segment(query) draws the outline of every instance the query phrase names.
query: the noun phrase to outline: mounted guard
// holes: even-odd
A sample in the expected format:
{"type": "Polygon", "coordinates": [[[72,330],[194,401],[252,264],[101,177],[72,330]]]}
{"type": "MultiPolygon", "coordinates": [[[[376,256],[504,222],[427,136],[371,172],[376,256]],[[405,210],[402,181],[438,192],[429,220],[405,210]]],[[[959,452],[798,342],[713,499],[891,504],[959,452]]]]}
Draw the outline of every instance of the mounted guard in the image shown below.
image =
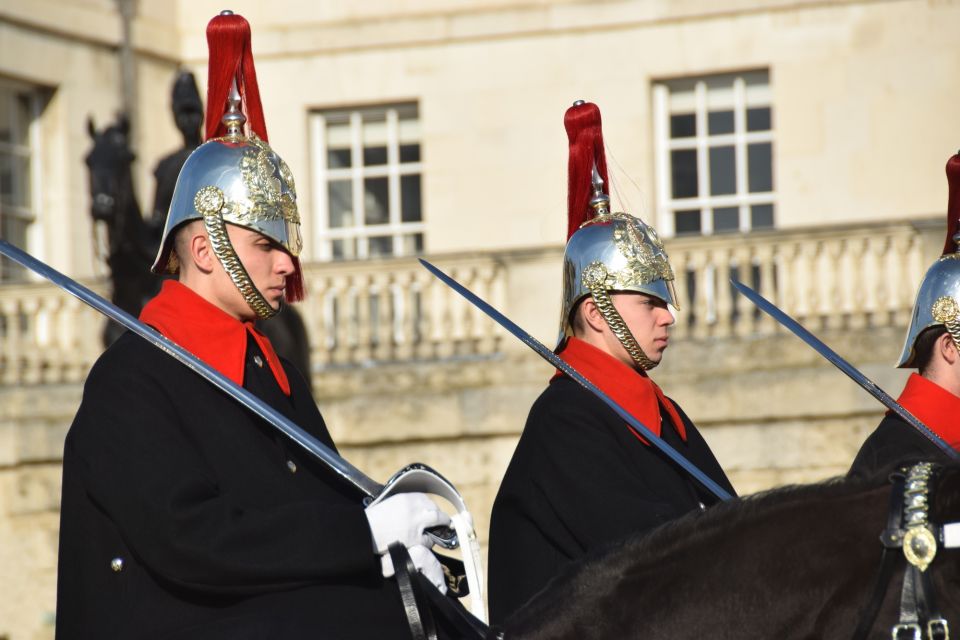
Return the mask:
{"type": "MultiPolygon", "coordinates": [[[[431,551],[435,543],[456,544],[447,527],[453,526],[465,544],[465,564],[477,552],[471,523],[455,490],[431,469],[413,464],[380,486],[340,458],[302,375],[278,355],[253,322],[302,297],[301,241],[294,183],[290,169],[268,145],[251,53],[249,23],[226,11],[211,21],[207,32],[211,50],[206,142],[189,156],[177,182],[154,271],[176,274],[145,307],[139,321],[0,240],[1,252],[34,269],[129,328],[100,358],[87,377],[82,402],[65,442],[58,578],[57,638],[158,638],[318,637],[342,639],[404,637],[417,628],[407,617],[411,610],[392,575],[427,592],[429,600],[463,611],[440,593],[461,586],[431,551]],[[452,519],[421,491],[433,491],[455,504],[459,512],[452,519]]],[[[458,635],[444,618],[430,631],[442,638],[458,635]]],[[[470,586],[479,601],[479,579],[470,586]]]]}
{"type": "MultiPolygon", "coordinates": [[[[682,514],[718,501],[716,494],[706,490],[609,407],[559,370],[533,407],[493,506],[490,543],[490,605],[492,622],[500,624],[569,563],[614,540],[650,529],[682,514]]],[[[611,210],[606,188],[608,180],[599,109],[593,104],[579,101],[566,112],[565,123],[570,144],[568,175],[568,240],[563,263],[563,288],[558,355],[624,409],[728,492],[734,492],[717,461],[694,425],[646,373],[661,363],[674,319],[671,309],[679,304],[673,285],[674,276],[665,250],[655,230],[637,217],[611,210]]]]}
{"type": "MultiPolygon", "coordinates": [[[[903,347],[897,367],[918,370],[911,374],[897,401],[956,451],[960,449],[960,429],[955,416],[960,415],[960,243],[960,153],[947,160],[946,169],[948,183],[947,230],[943,253],[929,268],[921,282],[903,347]]],[[[951,457],[910,426],[898,415],[889,411],[877,428],[866,440],[855,458],[849,474],[856,476],[867,476],[883,473],[898,465],[922,461],[951,462],[951,457]]]]}

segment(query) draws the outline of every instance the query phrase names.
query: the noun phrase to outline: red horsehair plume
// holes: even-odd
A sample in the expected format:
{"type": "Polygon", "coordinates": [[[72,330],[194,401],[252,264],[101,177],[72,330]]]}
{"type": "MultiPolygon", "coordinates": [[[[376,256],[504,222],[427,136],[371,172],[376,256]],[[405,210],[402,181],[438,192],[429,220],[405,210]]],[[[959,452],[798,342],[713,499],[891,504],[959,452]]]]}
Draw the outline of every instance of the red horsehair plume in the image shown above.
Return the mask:
{"type": "MultiPolygon", "coordinates": [[[[226,128],[221,120],[228,107],[228,96],[234,80],[241,99],[241,109],[246,117],[246,126],[262,140],[268,141],[267,133],[251,47],[251,30],[248,21],[240,15],[224,12],[212,18],[207,27],[207,38],[209,50],[207,107],[206,114],[206,140],[226,135],[226,128]]],[[[285,297],[288,302],[295,302],[303,299],[304,293],[302,270],[299,259],[293,256],[294,272],[286,278],[285,297]]]]}
{"type": "Polygon", "coordinates": [[[209,52],[207,107],[206,116],[206,140],[226,135],[226,129],[221,120],[227,109],[227,101],[232,83],[235,79],[241,99],[241,109],[246,117],[249,129],[264,141],[268,140],[252,53],[250,25],[246,19],[237,14],[221,14],[214,17],[207,25],[207,37],[209,52]]]}
{"type": "Polygon", "coordinates": [[[960,229],[960,151],[949,159],[946,165],[946,172],[948,180],[949,190],[947,216],[947,234],[943,254],[950,254],[958,252],[958,239],[954,238],[960,229]]]}
{"type": "Polygon", "coordinates": [[[568,183],[568,240],[584,222],[592,218],[594,211],[589,205],[593,195],[592,184],[592,173],[595,166],[603,182],[605,190],[609,190],[609,185],[602,133],[601,115],[598,106],[592,103],[579,101],[567,110],[564,120],[569,142],[568,183]]]}

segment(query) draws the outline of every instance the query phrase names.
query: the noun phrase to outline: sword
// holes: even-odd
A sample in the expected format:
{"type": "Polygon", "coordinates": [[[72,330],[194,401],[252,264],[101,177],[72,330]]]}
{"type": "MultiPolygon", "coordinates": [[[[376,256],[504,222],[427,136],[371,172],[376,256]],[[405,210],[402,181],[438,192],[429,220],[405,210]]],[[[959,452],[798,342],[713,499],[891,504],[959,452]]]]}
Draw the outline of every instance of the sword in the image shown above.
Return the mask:
{"type": "Polygon", "coordinates": [[[420,263],[435,276],[474,305],[520,340],[556,368],[560,370],[596,396],[614,411],[631,426],[644,436],[647,441],[651,443],[718,498],[727,501],[733,497],[724,489],[628,412],[573,367],[564,361],[552,351],[497,310],[452,278],[424,259],[419,259],[420,263]]]}
{"type": "MultiPolygon", "coordinates": [[[[264,402],[177,344],[87,288],[4,240],[0,239],[0,253],[38,274],[157,347],[208,381],[288,437],[346,481],[364,494],[366,504],[395,492],[412,490],[433,492],[451,501],[458,509],[465,510],[461,497],[459,504],[449,497],[459,495],[453,485],[437,472],[425,465],[414,464],[398,472],[384,485],[376,482],[310,434],[264,402]],[[436,487],[423,480],[425,475],[434,476],[438,483],[436,487]],[[416,470],[417,481],[412,478],[400,482],[416,470]]],[[[458,538],[450,528],[438,527],[426,532],[441,546],[451,549],[458,547],[458,538]]]]}
{"type": "Polygon", "coordinates": [[[881,388],[815,336],[798,322],[750,287],[732,279],[731,284],[742,294],[762,310],[771,316],[811,347],[885,406],[913,427],[950,457],[954,459],[960,459],[960,455],[952,447],[907,410],[881,388]]]}

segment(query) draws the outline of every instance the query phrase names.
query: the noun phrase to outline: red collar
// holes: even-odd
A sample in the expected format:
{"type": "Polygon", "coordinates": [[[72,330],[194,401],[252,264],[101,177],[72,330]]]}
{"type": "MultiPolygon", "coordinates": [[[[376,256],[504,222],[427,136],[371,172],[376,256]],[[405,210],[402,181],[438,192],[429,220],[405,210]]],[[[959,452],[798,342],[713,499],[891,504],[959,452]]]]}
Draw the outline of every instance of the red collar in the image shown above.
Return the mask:
{"type": "MultiPolygon", "coordinates": [[[[685,442],[687,436],[684,424],[672,402],[664,395],[662,391],[645,373],[641,373],[597,348],[575,337],[570,337],[559,357],[572,366],[629,413],[650,429],[659,438],[661,434],[661,420],[660,405],[665,408],[677,432],[685,442]]],[[[631,431],[642,441],[646,443],[645,439],[630,426],[631,431]]],[[[558,371],[554,378],[561,376],[562,372],[558,371]]]]}
{"type": "Polygon", "coordinates": [[[901,405],[954,448],[960,450],[960,422],[956,419],[960,412],[960,398],[937,384],[913,372],[909,378],[898,400],[901,405]]]}
{"type": "Polygon", "coordinates": [[[284,370],[268,339],[255,329],[252,322],[241,322],[206,300],[188,287],[175,280],[165,280],[159,294],[147,303],[140,315],[140,320],[156,329],[165,336],[189,351],[237,384],[243,385],[245,361],[248,341],[247,334],[252,335],[263,353],[278,384],[285,395],[290,395],[290,386],[284,370]]]}

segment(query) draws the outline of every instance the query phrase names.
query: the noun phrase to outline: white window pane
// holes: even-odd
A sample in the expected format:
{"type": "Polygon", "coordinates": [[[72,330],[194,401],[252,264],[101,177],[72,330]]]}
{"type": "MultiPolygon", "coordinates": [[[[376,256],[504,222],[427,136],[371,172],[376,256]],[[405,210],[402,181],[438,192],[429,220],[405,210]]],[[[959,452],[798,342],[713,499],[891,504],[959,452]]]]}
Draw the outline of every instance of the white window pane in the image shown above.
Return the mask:
{"type": "Polygon", "coordinates": [[[419,233],[403,236],[402,240],[404,248],[403,255],[415,255],[423,252],[423,235],[419,233]]]}
{"type": "Polygon", "coordinates": [[[670,137],[674,139],[681,138],[696,137],[696,117],[695,113],[684,113],[682,114],[675,114],[670,116],[670,137]]]}
{"type": "Polygon", "coordinates": [[[12,130],[13,122],[13,110],[11,109],[13,100],[12,92],[6,91],[0,88],[0,142],[12,142],[14,134],[12,130]]]}
{"type": "Polygon", "coordinates": [[[721,146],[719,147],[711,147],[709,151],[710,171],[710,194],[715,196],[732,194],[736,193],[736,173],[735,150],[734,146],[721,146]]]}
{"type": "Polygon", "coordinates": [[[327,169],[347,168],[351,166],[351,148],[328,148],[327,153],[327,169]]]}
{"type": "Polygon", "coordinates": [[[362,142],[364,146],[385,146],[387,143],[387,126],[386,121],[368,122],[365,119],[363,127],[362,142]]]}
{"type": "Polygon", "coordinates": [[[697,151],[692,149],[690,150],[675,150],[671,152],[672,188],[672,198],[680,198],[697,197],[698,190],[697,151]]]}
{"type": "Polygon", "coordinates": [[[772,103],[772,95],[769,80],[769,74],[765,71],[757,71],[743,74],[745,86],[745,100],[748,105],[768,105],[772,103]]]}
{"type": "Polygon", "coordinates": [[[328,124],[326,132],[326,142],[329,148],[349,148],[351,144],[351,129],[349,124],[331,124],[328,119],[328,124]]]}
{"type": "Polygon", "coordinates": [[[388,178],[368,178],[364,180],[364,219],[365,224],[370,225],[385,224],[389,222],[388,178]]]}
{"type": "Polygon", "coordinates": [[[729,134],[734,132],[734,110],[721,110],[719,111],[710,111],[708,114],[708,131],[709,135],[716,135],[729,134]]]}
{"type": "Polygon", "coordinates": [[[692,85],[688,88],[676,88],[671,83],[671,91],[669,99],[669,109],[671,113],[677,113],[694,112],[696,108],[696,102],[695,93],[692,85]]]}
{"type": "Polygon", "coordinates": [[[420,122],[416,119],[401,119],[398,124],[398,138],[401,143],[415,142],[419,142],[421,135],[420,122]]]}
{"type": "Polygon", "coordinates": [[[369,238],[368,244],[368,255],[371,257],[385,257],[393,255],[393,245],[392,238],[388,236],[376,236],[369,238]]]}
{"type": "Polygon", "coordinates": [[[732,78],[713,82],[708,82],[707,99],[707,104],[708,110],[713,111],[732,109],[734,106],[734,95],[732,78]]]}
{"type": "Polygon", "coordinates": [[[713,209],[713,227],[715,233],[734,232],[739,231],[739,207],[722,207],[713,209]]]}
{"type": "Polygon", "coordinates": [[[329,216],[328,220],[330,228],[336,228],[353,226],[353,209],[352,182],[349,180],[336,180],[328,183],[328,198],[329,216]]]}
{"type": "Polygon", "coordinates": [[[404,222],[418,222],[422,220],[421,205],[421,182],[419,174],[407,175],[401,177],[401,220],[404,222]]]}
{"type": "Polygon", "coordinates": [[[16,97],[16,115],[14,125],[14,143],[20,145],[25,146],[29,146],[29,129],[32,118],[32,96],[24,93],[19,93],[16,97]]]}
{"type": "Polygon", "coordinates": [[[401,144],[399,151],[399,159],[401,163],[415,163],[421,161],[420,149],[420,145],[415,143],[410,144],[401,144]]]}
{"type": "Polygon", "coordinates": [[[701,214],[700,210],[681,210],[675,212],[675,230],[677,235],[690,234],[699,234],[701,231],[701,214]]]}
{"type": "Polygon", "coordinates": [[[352,259],[356,257],[356,240],[352,238],[346,239],[336,239],[331,242],[331,251],[333,258],[338,260],[345,259],[352,259]]]}
{"type": "Polygon", "coordinates": [[[751,206],[751,228],[755,229],[770,228],[774,227],[773,212],[774,208],[772,204],[766,204],[751,206]]]}
{"type": "Polygon", "coordinates": [[[387,145],[381,146],[365,146],[363,150],[363,166],[375,166],[387,164],[388,156],[387,145]]]}
{"type": "Polygon", "coordinates": [[[748,179],[750,192],[768,192],[773,190],[772,163],[772,145],[768,142],[748,145],[748,179]]]}

